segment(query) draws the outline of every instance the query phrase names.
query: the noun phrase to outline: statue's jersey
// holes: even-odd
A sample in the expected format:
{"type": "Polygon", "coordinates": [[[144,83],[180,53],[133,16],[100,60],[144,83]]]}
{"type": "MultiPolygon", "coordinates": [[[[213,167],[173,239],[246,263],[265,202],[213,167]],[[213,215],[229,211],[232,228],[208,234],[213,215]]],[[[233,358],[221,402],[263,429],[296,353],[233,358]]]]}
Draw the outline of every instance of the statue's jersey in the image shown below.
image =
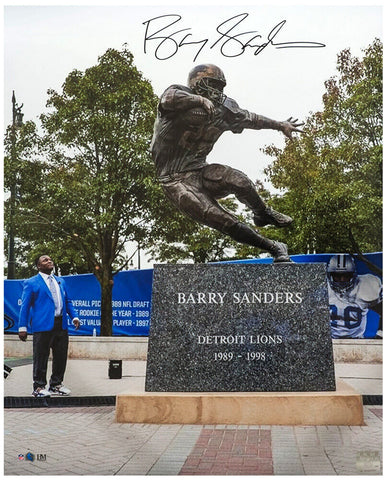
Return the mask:
{"type": "Polygon", "coordinates": [[[196,95],[187,87],[179,85],[172,85],[161,96],[158,108],[158,113],[154,128],[154,132],[151,147],[152,154],[155,164],[157,173],[161,178],[176,173],[180,173],[198,169],[206,165],[206,158],[223,132],[228,131],[235,133],[241,133],[244,128],[260,129],[259,116],[246,110],[242,110],[235,101],[227,97],[222,105],[215,105],[215,115],[209,124],[192,127],[185,124],[179,118],[183,111],[193,108],[202,106],[202,97],[196,95]]]}
{"type": "Polygon", "coordinates": [[[363,338],[366,327],[368,310],[382,301],[382,287],[381,280],[376,276],[369,273],[364,275],[359,275],[356,279],[353,288],[348,291],[338,292],[332,289],[328,281],[328,290],[330,307],[331,327],[332,338],[363,338]]]}

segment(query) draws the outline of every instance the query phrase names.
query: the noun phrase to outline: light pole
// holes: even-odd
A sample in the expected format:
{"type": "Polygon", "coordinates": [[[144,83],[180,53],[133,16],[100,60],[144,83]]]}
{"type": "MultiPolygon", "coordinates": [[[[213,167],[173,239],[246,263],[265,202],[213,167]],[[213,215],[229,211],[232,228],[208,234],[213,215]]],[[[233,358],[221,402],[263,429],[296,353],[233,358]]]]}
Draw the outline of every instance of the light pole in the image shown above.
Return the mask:
{"type": "Polygon", "coordinates": [[[12,99],[12,119],[11,142],[11,146],[12,180],[10,189],[9,232],[8,257],[8,266],[7,279],[15,279],[15,258],[14,245],[15,241],[14,236],[14,217],[15,213],[16,191],[17,186],[16,183],[16,173],[15,169],[16,161],[16,129],[22,126],[23,122],[23,113],[20,112],[23,105],[19,106],[17,105],[14,91],[13,90],[12,99]]]}

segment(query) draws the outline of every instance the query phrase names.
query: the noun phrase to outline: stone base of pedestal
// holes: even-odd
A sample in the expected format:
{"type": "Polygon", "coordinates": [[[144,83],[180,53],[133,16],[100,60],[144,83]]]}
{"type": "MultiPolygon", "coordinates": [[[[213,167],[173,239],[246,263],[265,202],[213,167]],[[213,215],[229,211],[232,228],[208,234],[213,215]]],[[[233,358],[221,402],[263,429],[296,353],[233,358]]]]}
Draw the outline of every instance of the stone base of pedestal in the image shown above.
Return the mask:
{"type": "Polygon", "coordinates": [[[337,380],[337,390],[333,392],[257,392],[234,392],[230,393],[220,392],[198,392],[188,393],[154,392],[119,394],[116,399],[116,422],[121,423],[185,424],[222,425],[364,425],[362,396],[344,382],[337,380]]]}

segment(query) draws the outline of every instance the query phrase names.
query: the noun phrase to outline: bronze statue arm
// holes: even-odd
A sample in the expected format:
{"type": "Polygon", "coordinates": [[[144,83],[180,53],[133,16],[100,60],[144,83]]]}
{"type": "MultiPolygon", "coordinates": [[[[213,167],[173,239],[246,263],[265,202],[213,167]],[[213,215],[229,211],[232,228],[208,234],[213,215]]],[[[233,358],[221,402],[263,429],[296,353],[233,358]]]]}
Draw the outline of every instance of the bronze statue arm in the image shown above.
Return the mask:
{"type": "Polygon", "coordinates": [[[196,107],[200,107],[204,108],[209,115],[213,117],[214,111],[214,106],[212,102],[206,98],[202,96],[190,93],[177,88],[169,88],[162,96],[160,100],[160,108],[165,111],[182,111],[190,109],[196,107]]]}
{"type": "Polygon", "coordinates": [[[291,139],[294,132],[303,133],[303,131],[298,128],[304,125],[303,121],[298,123],[298,119],[294,119],[291,117],[285,121],[282,122],[270,119],[266,117],[252,113],[251,116],[251,125],[246,128],[261,129],[271,129],[281,131],[286,136],[291,139]]]}

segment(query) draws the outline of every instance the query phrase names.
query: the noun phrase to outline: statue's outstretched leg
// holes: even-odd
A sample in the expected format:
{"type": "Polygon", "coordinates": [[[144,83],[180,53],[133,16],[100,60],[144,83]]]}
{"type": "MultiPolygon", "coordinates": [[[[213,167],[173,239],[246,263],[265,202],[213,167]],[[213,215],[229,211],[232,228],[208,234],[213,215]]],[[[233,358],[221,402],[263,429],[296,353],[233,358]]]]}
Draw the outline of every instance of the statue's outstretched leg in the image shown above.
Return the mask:
{"type": "Polygon", "coordinates": [[[274,241],[262,236],[248,226],[238,221],[228,228],[225,232],[236,241],[260,248],[267,251],[273,256],[273,260],[275,263],[286,262],[291,262],[290,258],[289,258],[287,245],[281,242],[274,241]]]}
{"type": "Polygon", "coordinates": [[[253,229],[239,221],[236,217],[226,210],[212,197],[202,187],[202,171],[193,171],[182,175],[174,181],[166,182],[163,185],[165,192],[172,202],[184,213],[188,215],[195,220],[228,235],[238,242],[262,249],[268,252],[273,256],[274,262],[290,262],[286,244],[265,238],[253,229]]]}
{"type": "Polygon", "coordinates": [[[233,168],[219,164],[212,164],[207,166],[203,170],[203,186],[216,196],[216,198],[221,198],[229,194],[235,194],[239,201],[251,209],[254,215],[254,221],[255,225],[261,227],[270,224],[279,227],[285,227],[290,225],[293,220],[290,216],[285,215],[267,206],[257,192],[253,182],[242,172],[233,168]]]}

